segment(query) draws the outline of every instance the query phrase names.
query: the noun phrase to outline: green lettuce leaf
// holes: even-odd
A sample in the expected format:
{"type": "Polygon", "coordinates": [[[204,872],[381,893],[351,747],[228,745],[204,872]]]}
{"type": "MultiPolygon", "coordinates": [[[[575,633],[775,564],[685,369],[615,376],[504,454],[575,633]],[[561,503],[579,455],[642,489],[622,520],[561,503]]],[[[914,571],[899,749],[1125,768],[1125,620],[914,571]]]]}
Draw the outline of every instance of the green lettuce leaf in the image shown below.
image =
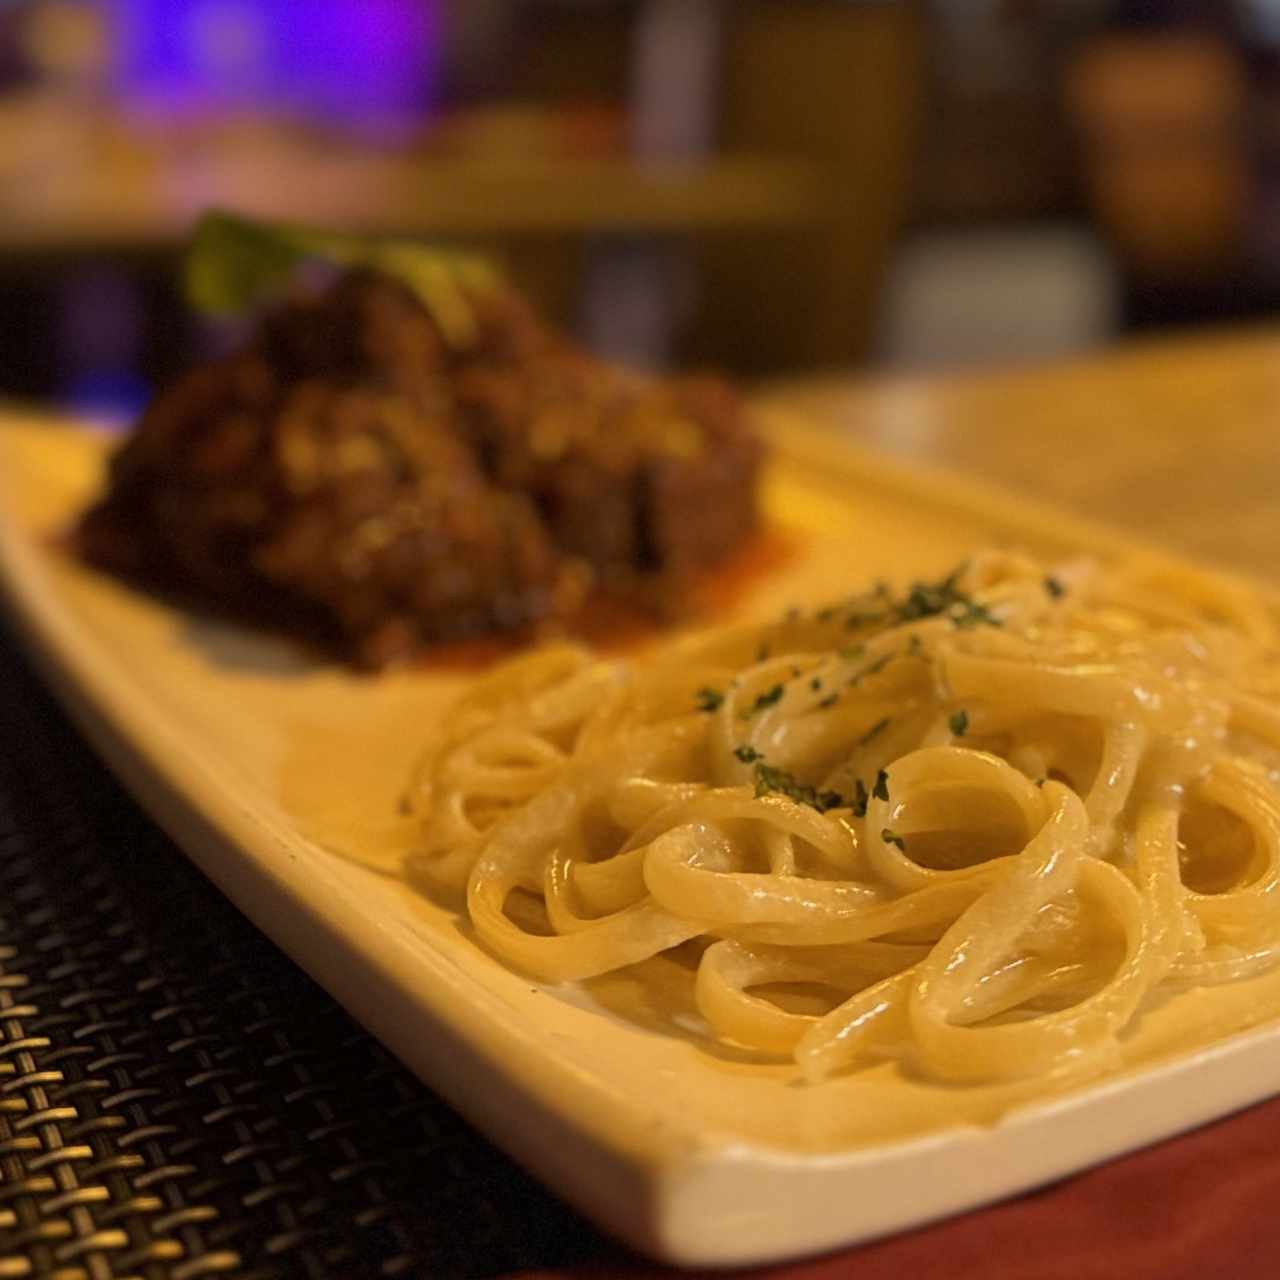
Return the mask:
{"type": "Polygon", "coordinates": [[[196,227],[184,263],[184,291],[191,306],[210,315],[228,315],[246,312],[280,295],[303,264],[320,261],[339,267],[365,267],[383,272],[407,284],[431,314],[447,343],[461,349],[474,340],[477,325],[470,298],[477,292],[498,287],[501,275],[492,263],[476,255],[440,249],[404,239],[378,239],[347,236],[291,225],[261,221],[213,210],[202,217],[196,227]]]}

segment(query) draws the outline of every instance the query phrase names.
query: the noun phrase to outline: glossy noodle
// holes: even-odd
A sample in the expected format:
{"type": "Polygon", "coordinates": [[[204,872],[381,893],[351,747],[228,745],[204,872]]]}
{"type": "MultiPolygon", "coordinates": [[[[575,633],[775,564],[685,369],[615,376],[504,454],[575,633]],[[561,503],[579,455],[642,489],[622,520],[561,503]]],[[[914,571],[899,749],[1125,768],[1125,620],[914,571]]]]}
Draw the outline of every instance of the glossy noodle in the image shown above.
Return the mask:
{"type": "Polygon", "coordinates": [[[511,967],[552,983],[592,978],[672,950],[686,962],[707,1034],[767,1058],[793,1058],[810,1082],[888,1057],[926,1078],[960,1083],[1058,1079],[1104,1071],[1147,1003],[1183,988],[1246,979],[1280,960],[1280,675],[1274,617],[1249,591],[1211,579],[1081,562],[1048,569],[1024,556],[986,552],[943,579],[895,591],[884,584],[832,607],[695,639],[637,661],[602,661],[564,645],[499,666],[457,706],[411,791],[425,841],[405,863],[413,883],[460,893],[480,941],[511,967]]]}

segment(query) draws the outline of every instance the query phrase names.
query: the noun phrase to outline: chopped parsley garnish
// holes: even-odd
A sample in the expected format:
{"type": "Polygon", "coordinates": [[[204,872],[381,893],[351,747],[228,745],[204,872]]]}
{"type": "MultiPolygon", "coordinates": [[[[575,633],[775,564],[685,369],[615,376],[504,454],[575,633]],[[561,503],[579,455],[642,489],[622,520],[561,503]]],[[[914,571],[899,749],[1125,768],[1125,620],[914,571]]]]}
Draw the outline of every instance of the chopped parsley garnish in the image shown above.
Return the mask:
{"type": "Polygon", "coordinates": [[[838,693],[832,693],[822,699],[816,704],[818,709],[824,710],[834,706],[839,699],[838,693]]]}
{"type": "Polygon", "coordinates": [[[893,844],[900,850],[905,852],[905,843],[903,838],[891,829],[886,827],[882,829],[880,834],[882,840],[886,843],[893,844]]]}
{"type": "Polygon", "coordinates": [[[880,734],[890,723],[888,716],[877,722],[860,737],[858,741],[858,745],[865,745],[870,742],[880,734]]]}
{"type": "MultiPolygon", "coordinates": [[[[946,617],[954,626],[963,628],[981,625],[1001,626],[1000,621],[986,607],[958,588],[958,583],[968,565],[962,564],[945,577],[934,583],[916,581],[901,600],[894,600],[887,584],[878,582],[871,592],[852,598],[842,606],[824,608],[815,615],[819,622],[829,621],[844,610],[843,625],[848,630],[877,626],[891,627],[940,616],[946,617]]],[[[909,649],[913,656],[919,653],[919,640],[913,636],[909,649]]]]}
{"type": "Polygon", "coordinates": [[[784,686],[780,682],[759,695],[747,711],[743,713],[745,718],[776,704],[782,698],[784,691],[784,686]]]}
{"type": "Polygon", "coordinates": [[[955,626],[959,628],[968,628],[980,625],[987,625],[995,627],[1002,625],[991,613],[986,606],[970,599],[952,606],[948,611],[948,615],[955,626]]]}
{"type": "Polygon", "coordinates": [[[935,586],[918,582],[911,586],[906,597],[896,608],[899,621],[913,621],[941,614],[953,603],[956,597],[953,575],[935,586]]]}
{"type": "Polygon", "coordinates": [[[856,779],[854,799],[852,809],[854,816],[859,817],[865,816],[870,797],[865,784],[861,779],[856,779]]]}
{"type": "Polygon", "coordinates": [[[724,694],[720,691],[710,687],[704,687],[697,690],[695,694],[695,701],[698,710],[704,712],[714,712],[723,704],[724,694]]]}
{"type": "Polygon", "coordinates": [[[888,781],[888,775],[886,770],[882,769],[878,771],[871,793],[873,797],[887,802],[889,800],[888,781]]]}
{"type": "Polygon", "coordinates": [[[822,680],[818,677],[813,677],[810,682],[810,689],[816,692],[821,690],[822,686],[822,680]]]}
{"type": "Polygon", "coordinates": [[[799,783],[792,773],[759,760],[755,765],[755,794],[758,799],[769,794],[782,794],[796,802],[823,812],[842,806],[845,802],[840,793],[830,790],[819,790],[811,785],[799,783]]]}
{"type": "Polygon", "coordinates": [[[1055,599],[1059,599],[1066,594],[1066,588],[1058,578],[1051,576],[1046,576],[1043,581],[1044,588],[1051,598],[1055,599]]]}
{"type": "Polygon", "coordinates": [[[736,747],[733,753],[738,760],[748,764],[753,763],[762,759],[762,755],[754,748],[747,744],[743,744],[736,747]]]}
{"type": "Polygon", "coordinates": [[[950,715],[949,722],[949,726],[952,734],[957,737],[963,737],[967,731],[969,724],[969,718],[966,711],[962,709],[950,715]]]}
{"type": "Polygon", "coordinates": [[[895,623],[906,623],[937,616],[946,616],[956,627],[969,627],[981,624],[999,626],[999,622],[986,607],[958,589],[957,584],[967,565],[961,565],[936,583],[915,582],[909,589],[904,600],[889,608],[895,623]]]}

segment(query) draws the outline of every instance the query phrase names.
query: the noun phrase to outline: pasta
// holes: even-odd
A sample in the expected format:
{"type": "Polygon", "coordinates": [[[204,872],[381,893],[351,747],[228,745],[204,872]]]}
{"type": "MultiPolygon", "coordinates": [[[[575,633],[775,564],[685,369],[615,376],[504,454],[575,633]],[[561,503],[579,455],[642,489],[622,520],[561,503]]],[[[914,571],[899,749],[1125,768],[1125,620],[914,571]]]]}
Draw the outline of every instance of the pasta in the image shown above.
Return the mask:
{"type": "Polygon", "coordinates": [[[883,584],[835,606],[691,639],[638,661],[598,661],[574,646],[544,649],[495,668],[457,706],[411,787],[424,838],[404,864],[413,884],[462,894],[478,939],[505,963],[550,983],[592,978],[670,951],[687,959],[697,1009],[710,1035],[768,1058],[793,1059],[811,1083],[886,1057],[927,1078],[960,1084],[1073,1078],[1107,1069],[1145,1005],[1185,988],[1245,979],[1280,961],[1280,669],[1273,614],[1243,587],[1171,571],[1079,561],[1047,570],[1027,556],[986,551],[943,579],[895,593],[883,584]]]}

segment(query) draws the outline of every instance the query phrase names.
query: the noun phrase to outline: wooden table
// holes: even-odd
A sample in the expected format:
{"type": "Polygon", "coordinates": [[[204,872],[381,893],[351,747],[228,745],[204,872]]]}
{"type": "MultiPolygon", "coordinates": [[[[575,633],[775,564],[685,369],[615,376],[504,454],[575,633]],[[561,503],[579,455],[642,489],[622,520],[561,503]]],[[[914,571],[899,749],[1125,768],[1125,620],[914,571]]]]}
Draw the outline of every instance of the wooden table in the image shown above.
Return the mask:
{"type": "Polygon", "coordinates": [[[822,379],[772,386],[761,398],[762,405],[846,429],[858,441],[894,456],[954,470],[1121,528],[1209,561],[1280,580],[1280,329],[1208,335],[1134,346],[1078,362],[985,374],[885,380],[822,379]]]}

